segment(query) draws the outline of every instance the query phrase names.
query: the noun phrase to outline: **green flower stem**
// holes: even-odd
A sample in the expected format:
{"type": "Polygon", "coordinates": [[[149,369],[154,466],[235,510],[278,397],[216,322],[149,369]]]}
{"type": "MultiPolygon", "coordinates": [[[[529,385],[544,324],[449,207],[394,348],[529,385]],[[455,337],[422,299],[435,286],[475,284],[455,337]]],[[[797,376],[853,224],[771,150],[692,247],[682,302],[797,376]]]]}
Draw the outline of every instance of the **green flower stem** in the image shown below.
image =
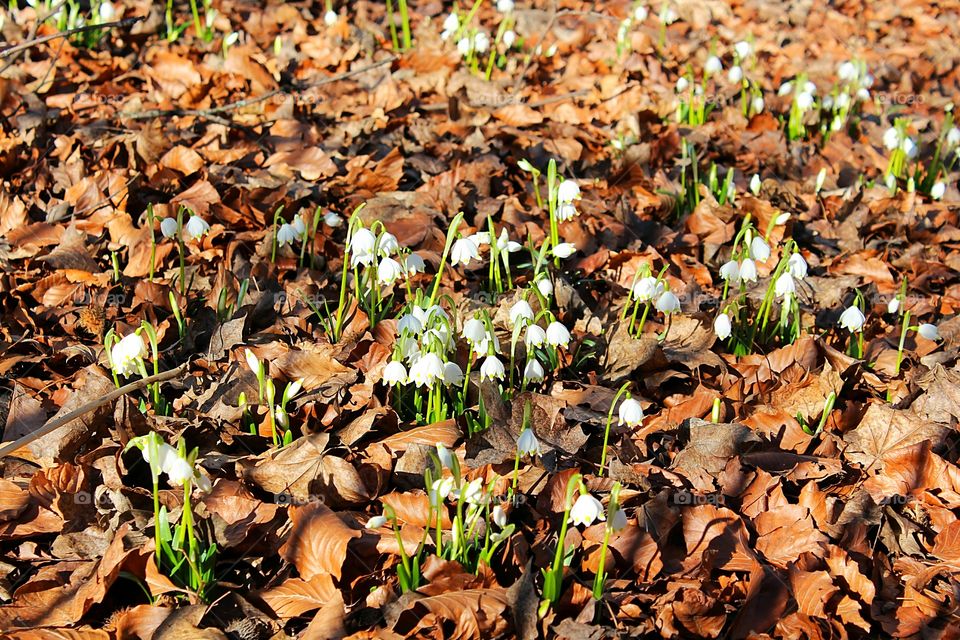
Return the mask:
{"type": "Polygon", "coordinates": [[[614,411],[621,396],[626,393],[630,385],[630,382],[625,382],[618,391],[613,400],[610,407],[606,424],[603,443],[601,462],[597,473],[598,477],[602,477],[606,461],[609,437],[614,411]]]}

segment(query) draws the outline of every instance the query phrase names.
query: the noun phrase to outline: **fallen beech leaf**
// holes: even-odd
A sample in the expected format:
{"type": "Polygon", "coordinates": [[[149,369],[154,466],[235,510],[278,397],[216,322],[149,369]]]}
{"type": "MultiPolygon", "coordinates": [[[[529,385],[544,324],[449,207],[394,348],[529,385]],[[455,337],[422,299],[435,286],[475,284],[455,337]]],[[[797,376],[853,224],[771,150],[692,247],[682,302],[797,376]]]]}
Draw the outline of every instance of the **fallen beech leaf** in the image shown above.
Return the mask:
{"type": "Polygon", "coordinates": [[[276,615],[282,618],[296,617],[321,607],[331,600],[338,592],[334,585],[330,574],[318,574],[308,581],[295,578],[291,578],[274,588],[261,593],[260,597],[269,605],[276,615]]]}
{"type": "Polygon", "coordinates": [[[355,562],[356,558],[351,558],[348,548],[351,540],[360,537],[361,533],[347,526],[331,509],[319,502],[313,502],[301,507],[291,507],[289,512],[293,528],[280,550],[280,556],[295,566],[303,579],[310,582],[314,577],[328,574],[340,580],[344,563],[355,562]]]}
{"type": "Polygon", "coordinates": [[[443,636],[451,640],[480,639],[486,637],[494,637],[503,633],[509,628],[509,623],[503,614],[508,605],[506,591],[502,589],[470,589],[416,599],[400,614],[392,626],[393,630],[401,634],[413,634],[429,628],[442,628],[444,621],[452,622],[454,626],[451,634],[443,636]]]}

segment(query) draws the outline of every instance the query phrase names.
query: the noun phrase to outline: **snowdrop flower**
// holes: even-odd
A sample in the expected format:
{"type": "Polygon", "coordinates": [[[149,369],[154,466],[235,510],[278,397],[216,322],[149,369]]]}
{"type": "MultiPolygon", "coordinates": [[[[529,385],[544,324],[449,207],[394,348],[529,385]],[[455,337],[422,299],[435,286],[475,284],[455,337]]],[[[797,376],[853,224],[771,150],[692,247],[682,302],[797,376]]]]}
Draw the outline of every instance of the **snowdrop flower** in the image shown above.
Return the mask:
{"type": "Polygon", "coordinates": [[[515,241],[509,239],[506,229],[502,229],[501,233],[497,239],[496,246],[498,252],[503,252],[514,253],[519,251],[522,249],[522,245],[515,241]]]}
{"type": "Polygon", "coordinates": [[[110,359],[113,370],[117,375],[128,377],[138,372],[143,363],[143,359],[148,355],[147,346],[139,333],[134,332],[126,336],[112,346],[110,353],[110,359]]]}
{"type": "Polygon", "coordinates": [[[385,516],[381,515],[372,517],[368,520],[365,526],[366,529],[373,530],[379,529],[386,525],[387,519],[385,516]]]}
{"type": "Polygon", "coordinates": [[[177,220],[170,217],[165,217],[160,224],[160,229],[163,236],[167,238],[172,238],[176,235],[178,227],[177,220]]]}
{"type": "Polygon", "coordinates": [[[263,373],[262,364],[254,353],[249,348],[245,350],[245,359],[249,369],[259,378],[261,377],[263,373]]]}
{"type": "Polygon", "coordinates": [[[501,40],[506,48],[511,49],[516,40],[516,33],[512,30],[507,29],[502,35],[501,40]]]}
{"type": "Polygon", "coordinates": [[[484,32],[478,32],[474,37],[473,45],[475,50],[480,53],[486,52],[489,48],[490,44],[490,40],[488,35],[484,32]]]}
{"type": "Polygon", "coordinates": [[[434,481],[429,491],[429,500],[432,507],[436,508],[449,497],[454,488],[454,482],[452,477],[442,478],[434,481]]]}
{"type": "Polygon", "coordinates": [[[461,264],[465,266],[471,261],[479,258],[479,247],[476,242],[469,238],[459,238],[453,245],[451,251],[451,260],[453,265],[461,264]]]}
{"type": "Polygon", "coordinates": [[[467,237],[471,240],[479,247],[482,247],[490,244],[491,237],[489,231],[478,231],[467,237]]]}
{"type": "Polygon", "coordinates": [[[276,236],[277,242],[281,247],[291,243],[296,240],[298,236],[296,231],[292,225],[287,223],[285,223],[280,226],[276,236]]]}
{"type": "Polygon", "coordinates": [[[407,275],[413,275],[417,273],[423,273],[426,267],[424,259],[419,255],[415,253],[411,253],[404,259],[404,268],[407,275]]]}
{"type": "Polygon", "coordinates": [[[417,317],[416,313],[409,313],[399,317],[397,325],[397,332],[401,335],[406,332],[411,335],[419,335],[423,330],[423,320],[417,317]]]}
{"type": "Polygon", "coordinates": [[[918,150],[917,146],[912,138],[906,137],[903,141],[902,148],[908,157],[913,158],[917,156],[918,150]]]}
{"type": "Polygon", "coordinates": [[[722,70],[722,63],[718,57],[712,54],[706,61],[704,67],[704,73],[707,75],[712,75],[718,73],[722,70]]]}
{"type": "Polygon", "coordinates": [[[779,88],[777,93],[779,97],[783,97],[790,94],[793,90],[793,84],[790,80],[782,84],[779,88]]]}
{"type": "Polygon", "coordinates": [[[331,10],[325,13],[324,17],[324,21],[327,26],[332,26],[336,24],[338,20],[338,15],[335,11],[331,10]]]}
{"type": "Polygon", "coordinates": [[[480,376],[481,380],[488,379],[503,379],[505,375],[505,371],[504,366],[500,360],[495,356],[488,355],[484,360],[480,369],[480,376]]]}
{"type": "Polygon", "coordinates": [[[763,112],[765,105],[764,98],[758,95],[753,98],[752,105],[753,110],[758,114],[763,112]]]}
{"type": "Polygon", "coordinates": [[[523,456],[524,455],[542,455],[542,450],[540,444],[532,430],[533,429],[527,428],[520,435],[517,442],[517,448],[519,455],[523,456]]]}
{"type": "Polygon", "coordinates": [[[374,258],[374,248],[376,244],[376,236],[368,229],[364,228],[360,228],[355,230],[350,239],[347,248],[351,256],[351,266],[356,267],[359,265],[367,265],[371,264],[374,258]]]}
{"type": "Polygon", "coordinates": [[[396,237],[392,234],[388,232],[381,233],[377,246],[379,255],[384,257],[389,256],[395,253],[399,250],[399,244],[396,237]]]}
{"type": "Polygon", "coordinates": [[[494,524],[501,528],[505,527],[508,520],[506,511],[502,505],[496,505],[492,511],[491,518],[494,524]]]}
{"type": "Polygon", "coordinates": [[[798,108],[802,111],[805,111],[809,109],[813,106],[814,100],[813,95],[805,91],[798,94],[796,98],[798,108]]]}
{"type": "Polygon", "coordinates": [[[536,281],[536,286],[541,295],[545,297],[549,297],[553,294],[554,288],[552,283],[548,277],[543,277],[536,281]]]}
{"type": "Polygon", "coordinates": [[[568,346],[570,338],[570,333],[564,325],[558,321],[553,321],[548,326],[546,332],[546,339],[548,344],[555,347],[561,346],[565,348],[568,346]]]}
{"type": "Polygon", "coordinates": [[[225,48],[229,48],[238,42],[240,38],[240,33],[236,31],[233,31],[224,38],[223,45],[225,48]]]}
{"type": "Polygon", "coordinates": [[[199,239],[210,230],[210,225],[198,215],[192,215],[185,226],[186,235],[191,239],[199,239]]]}
{"type": "Polygon", "coordinates": [[[733,66],[728,72],[727,76],[729,81],[733,84],[738,84],[742,81],[743,77],[743,72],[741,66],[733,66]]]}
{"type": "Polygon", "coordinates": [[[445,385],[459,386],[463,383],[464,375],[459,366],[453,362],[446,362],[444,366],[443,380],[445,385]]]}
{"type": "Polygon", "coordinates": [[[648,11],[647,7],[642,5],[638,5],[634,10],[633,19],[638,22],[642,22],[646,20],[648,16],[648,11]]]}
{"type": "Polygon", "coordinates": [[[447,40],[459,30],[460,26],[460,22],[456,13],[450,13],[445,19],[443,23],[443,30],[441,34],[441,40],[447,40]]]}
{"type": "Polygon", "coordinates": [[[755,196],[759,195],[762,184],[759,174],[754,174],[751,179],[749,185],[750,190],[755,196]]]}
{"type": "Polygon", "coordinates": [[[329,211],[324,215],[323,220],[326,225],[332,228],[336,228],[342,225],[343,219],[340,215],[332,211],[329,211]]]}
{"type": "Polygon", "coordinates": [[[541,346],[546,340],[546,333],[544,329],[535,324],[529,324],[526,329],[524,340],[525,345],[528,349],[541,346]]]}
{"type": "Polygon", "coordinates": [[[919,335],[928,340],[934,341],[938,341],[940,337],[939,331],[936,325],[928,323],[924,323],[919,325],[917,330],[919,335]]]}
{"type": "Polygon", "coordinates": [[[783,272],[777,279],[775,283],[775,295],[784,298],[785,300],[789,300],[790,296],[794,295],[796,291],[795,283],[791,273],[789,270],[783,272]]]}
{"type": "Polygon", "coordinates": [[[935,200],[940,200],[944,195],[946,186],[944,182],[938,181],[931,187],[930,194],[931,198],[935,200]]]}
{"type": "Polygon", "coordinates": [[[472,344],[479,343],[487,338],[486,328],[483,322],[475,318],[471,318],[464,323],[462,331],[462,335],[466,340],[472,344]]]}
{"type": "Polygon", "coordinates": [[[732,333],[732,325],[730,317],[727,313],[721,313],[716,317],[714,324],[714,331],[718,338],[725,341],[732,333]]]}
{"type": "Polygon", "coordinates": [[[627,515],[623,509],[618,509],[613,515],[610,524],[611,531],[617,532],[623,530],[628,524],[627,515]]]}
{"type": "Polygon", "coordinates": [[[618,410],[618,416],[619,418],[618,425],[626,425],[632,427],[639,426],[642,422],[644,416],[640,403],[636,400],[632,398],[627,398],[621,404],[618,410]]]}
{"type": "Polygon", "coordinates": [[[893,127],[890,127],[884,132],[882,140],[885,147],[889,150],[893,150],[900,146],[900,135],[897,129],[893,127]]]}
{"type": "Polygon", "coordinates": [[[659,18],[662,23],[668,25],[672,24],[677,21],[678,17],[676,12],[673,7],[668,5],[664,4],[659,14],[659,18]]]}
{"type": "Polygon", "coordinates": [[[560,183],[557,189],[557,198],[559,203],[570,203],[581,197],[580,189],[577,183],[571,180],[567,179],[560,183]]]}
{"type": "Polygon", "coordinates": [[[948,132],[945,139],[948,147],[949,148],[957,147],[960,143],[960,128],[953,126],[948,132]]]}
{"type": "Polygon", "coordinates": [[[806,277],[808,271],[808,267],[807,263],[801,254],[795,251],[788,260],[787,268],[790,274],[795,278],[801,280],[806,277]]]}
{"type": "Polygon", "coordinates": [[[682,93],[686,91],[689,86],[689,82],[686,77],[681,76],[681,77],[677,79],[675,87],[677,93],[682,93]]]}
{"type": "Polygon", "coordinates": [[[377,275],[379,284],[390,285],[402,276],[404,272],[403,268],[397,261],[390,257],[386,257],[381,260],[377,267],[377,275]]]}
{"type": "Polygon", "coordinates": [[[638,280],[633,286],[631,292],[634,298],[641,302],[647,302],[660,295],[664,290],[664,284],[652,276],[646,276],[638,280]]]}
{"type": "Polygon", "coordinates": [[[471,50],[471,40],[465,37],[459,40],[456,45],[457,49],[461,56],[465,57],[469,55],[471,50]]]}
{"type": "Polygon", "coordinates": [[[406,369],[402,363],[394,360],[387,364],[384,368],[382,376],[383,382],[388,386],[403,384],[407,383],[407,373],[406,369]]]}
{"type": "Polygon", "coordinates": [[[655,305],[657,310],[666,315],[669,315],[680,310],[680,301],[674,293],[670,291],[666,291],[660,295],[655,305]]]}
{"type": "Polygon", "coordinates": [[[553,248],[553,254],[558,257],[562,259],[568,258],[576,252],[576,247],[571,243],[560,243],[553,248]]]}
{"type": "Polygon", "coordinates": [[[435,445],[437,456],[442,468],[453,469],[454,464],[453,455],[442,442],[437,442],[435,445]]]}
{"type": "Polygon", "coordinates": [[[533,322],[534,314],[532,309],[528,302],[524,300],[519,300],[510,307],[509,312],[509,317],[511,326],[533,322]]]}
{"type": "Polygon", "coordinates": [[[841,315],[839,321],[839,325],[853,333],[862,331],[863,326],[865,321],[865,317],[858,307],[854,306],[849,306],[841,315]]]}
{"type": "Polygon", "coordinates": [[[109,2],[102,2],[99,7],[98,13],[101,21],[107,22],[112,20],[116,14],[114,6],[109,2]]]}
{"type": "Polygon", "coordinates": [[[752,51],[752,45],[747,41],[740,41],[733,46],[738,57],[742,60],[748,57],[752,51]]]}
{"type": "Polygon", "coordinates": [[[756,282],[758,278],[757,270],[755,262],[751,258],[746,258],[741,263],[739,267],[739,280],[746,282],[756,282]]]}
{"type": "Polygon", "coordinates": [[[735,283],[739,281],[740,276],[739,271],[740,271],[738,263],[734,260],[730,260],[722,265],[719,271],[720,278],[725,281],[735,283]]]}
{"type": "Polygon", "coordinates": [[[850,102],[850,95],[846,93],[842,93],[837,96],[835,103],[838,109],[845,109],[849,106],[850,102]]]}
{"type": "Polygon", "coordinates": [[[508,13],[514,10],[514,0],[497,0],[497,10],[502,13],[508,13]]]}
{"type": "Polygon", "coordinates": [[[523,374],[523,378],[527,381],[538,382],[543,380],[545,376],[544,370],[541,364],[535,359],[530,359],[526,364],[523,374]]]}
{"type": "Polygon", "coordinates": [[[558,206],[556,214],[558,220],[561,222],[569,221],[578,215],[578,212],[575,206],[571,203],[565,203],[558,206]]]}
{"type": "Polygon", "coordinates": [[[460,491],[462,499],[469,504],[476,505],[480,505],[486,503],[487,501],[483,487],[483,478],[476,478],[469,483],[460,491]]]}
{"type": "Polygon", "coordinates": [[[895,296],[888,301],[887,310],[889,314],[895,314],[899,310],[900,302],[899,298],[895,296]]]}
{"type": "Polygon", "coordinates": [[[845,82],[851,82],[856,80],[859,74],[856,66],[852,61],[847,61],[839,65],[837,73],[839,79],[845,82]]]}
{"type": "Polygon", "coordinates": [[[418,358],[411,367],[408,378],[418,386],[431,386],[435,381],[443,379],[444,373],[444,368],[442,360],[434,353],[428,353],[418,358]]]}
{"type": "Polygon", "coordinates": [[[179,452],[174,448],[167,445],[173,453],[165,455],[162,464],[163,470],[167,475],[169,483],[180,486],[195,478],[196,474],[195,470],[184,458],[180,457],[179,452]]]}
{"type": "Polygon", "coordinates": [[[577,499],[570,511],[568,522],[578,525],[590,526],[597,520],[604,521],[605,517],[602,503],[591,495],[587,494],[581,494],[577,499]]]}
{"type": "Polygon", "coordinates": [[[757,262],[765,262],[770,256],[771,251],[769,246],[760,236],[755,236],[752,240],[750,246],[750,257],[757,262]]]}

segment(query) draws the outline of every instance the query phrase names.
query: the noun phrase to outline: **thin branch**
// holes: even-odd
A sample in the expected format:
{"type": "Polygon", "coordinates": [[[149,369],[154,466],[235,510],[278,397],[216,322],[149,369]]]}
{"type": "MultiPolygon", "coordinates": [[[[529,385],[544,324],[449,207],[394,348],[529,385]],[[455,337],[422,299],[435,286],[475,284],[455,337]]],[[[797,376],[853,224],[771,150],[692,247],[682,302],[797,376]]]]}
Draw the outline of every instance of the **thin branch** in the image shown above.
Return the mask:
{"type": "Polygon", "coordinates": [[[129,393],[140,390],[155,382],[160,382],[181,376],[187,371],[189,363],[184,363],[178,367],[131,383],[117,389],[100,398],[96,399],[61,417],[51,420],[38,429],[0,448],[0,459],[5,457],[74,420],[129,393]]]}
{"type": "Polygon", "coordinates": [[[343,80],[392,63],[397,60],[398,56],[392,56],[364,67],[327,77],[317,81],[295,86],[291,88],[283,88],[275,89],[256,97],[245,99],[219,106],[206,109],[176,109],[154,110],[142,112],[123,112],[116,114],[118,118],[128,120],[139,120],[177,116],[190,116],[206,118],[218,114],[239,109],[268,100],[276,95],[300,91],[343,80]]]}
{"type": "Polygon", "coordinates": [[[113,22],[85,25],[53,34],[32,39],[4,50],[0,52],[0,59],[5,59],[18,53],[38,45],[61,38],[66,38],[77,33],[101,29],[119,27],[127,27],[137,23],[145,19],[143,16],[127,18],[113,22]]]}

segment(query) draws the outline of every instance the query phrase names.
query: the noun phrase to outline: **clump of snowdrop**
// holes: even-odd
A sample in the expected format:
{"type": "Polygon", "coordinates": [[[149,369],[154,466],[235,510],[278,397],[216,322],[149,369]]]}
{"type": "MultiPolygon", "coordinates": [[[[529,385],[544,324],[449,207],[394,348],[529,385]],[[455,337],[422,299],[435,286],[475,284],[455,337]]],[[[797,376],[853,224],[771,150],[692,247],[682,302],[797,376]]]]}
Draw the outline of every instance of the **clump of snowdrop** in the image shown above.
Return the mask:
{"type": "Polygon", "coordinates": [[[386,290],[402,280],[409,284],[409,278],[419,272],[417,259],[412,259],[413,263],[408,265],[408,256],[400,256],[401,248],[395,236],[387,230],[378,220],[368,229],[354,215],[347,239],[347,251],[350,266],[353,270],[353,286],[355,298],[367,314],[371,326],[375,326],[389,310],[391,298],[386,290]]]}
{"type": "Polygon", "coordinates": [[[897,180],[905,177],[908,160],[915,158],[918,153],[918,148],[915,140],[908,135],[909,120],[905,118],[897,118],[892,126],[885,130],[882,139],[884,147],[891,152],[884,179],[895,188],[897,180]]]}
{"type": "MultiPolygon", "coordinates": [[[[112,327],[104,337],[104,346],[107,359],[116,387],[120,387],[120,377],[131,377],[136,374],[145,379],[151,376],[147,369],[146,358],[152,355],[152,376],[158,375],[160,362],[158,335],[152,324],[144,320],[139,328],[120,338],[112,327]]],[[[154,382],[147,385],[147,390],[152,402],[154,410],[158,415],[169,415],[171,408],[160,392],[160,382],[154,382]]]]}
{"type": "Polygon", "coordinates": [[[863,330],[866,319],[863,309],[864,302],[862,295],[858,290],[853,304],[848,307],[841,313],[838,323],[840,327],[847,330],[851,335],[848,350],[848,354],[855,358],[862,358],[864,351],[863,330]]]}
{"type": "Polygon", "coordinates": [[[784,83],[777,93],[782,97],[792,94],[792,97],[787,124],[787,135],[789,140],[793,141],[805,138],[807,134],[806,122],[808,113],[813,111],[817,103],[817,88],[815,84],[807,80],[806,75],[801,73],[794,81],[784,83]]]}
{"type": "Polygon", "coordinates": [[[823,97],[822,104],[823,114],[820,127],[825,142],[832,133],[839,131],[848,123],[851,116],[858,112],[861,104],[870,99],[869,89],[873,83],[873,77],[867,72],[865,62],[858,60],[850,60],[842,63],[838,66],[837,73],[838,80],[831,92],[823,97]]]}

